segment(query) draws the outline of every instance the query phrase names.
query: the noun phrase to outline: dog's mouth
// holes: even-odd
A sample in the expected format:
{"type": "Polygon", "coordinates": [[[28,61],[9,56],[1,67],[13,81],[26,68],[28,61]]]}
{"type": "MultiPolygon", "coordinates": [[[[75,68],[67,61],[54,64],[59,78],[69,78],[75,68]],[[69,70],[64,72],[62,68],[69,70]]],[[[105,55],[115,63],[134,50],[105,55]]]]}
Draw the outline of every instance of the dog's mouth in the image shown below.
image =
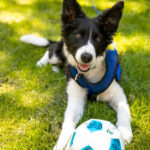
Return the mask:
{"type": "Polygon", "coordinates": [[[77,67],[80,72],[87,72],[91,69],[91,65],[85,64],[77,64],[77,67]]]}

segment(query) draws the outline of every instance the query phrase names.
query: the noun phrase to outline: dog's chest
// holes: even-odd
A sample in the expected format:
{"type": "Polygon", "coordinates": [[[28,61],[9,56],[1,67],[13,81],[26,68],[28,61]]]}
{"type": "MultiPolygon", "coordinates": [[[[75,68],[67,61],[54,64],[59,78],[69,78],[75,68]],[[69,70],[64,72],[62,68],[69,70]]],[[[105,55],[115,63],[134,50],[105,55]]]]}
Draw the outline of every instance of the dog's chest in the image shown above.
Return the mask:
{"type": "Polygon", "coordinates": [[[101,61],[100,63],[95,66],[97,67],[84,75],[87,81],[91,83],[96,83],[100,81],[104,76],[106,71],[106,65],[105,61],[101,61]]]}

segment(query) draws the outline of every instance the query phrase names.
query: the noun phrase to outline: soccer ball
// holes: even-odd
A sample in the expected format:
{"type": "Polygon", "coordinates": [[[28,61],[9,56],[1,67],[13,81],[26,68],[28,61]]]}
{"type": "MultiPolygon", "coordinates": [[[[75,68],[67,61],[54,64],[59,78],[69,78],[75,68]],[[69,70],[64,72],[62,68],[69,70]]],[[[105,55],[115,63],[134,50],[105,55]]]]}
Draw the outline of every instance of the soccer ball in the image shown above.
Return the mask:
{"type": "Polygon", "coordinates": [[[102,120],[94,119],[90,119],[82,124],[75,130],[73,135],[68,145],[69,148],[66,150],[123,150],[125,149],[124,144],[119,131],[111,122],[102,120]]]}

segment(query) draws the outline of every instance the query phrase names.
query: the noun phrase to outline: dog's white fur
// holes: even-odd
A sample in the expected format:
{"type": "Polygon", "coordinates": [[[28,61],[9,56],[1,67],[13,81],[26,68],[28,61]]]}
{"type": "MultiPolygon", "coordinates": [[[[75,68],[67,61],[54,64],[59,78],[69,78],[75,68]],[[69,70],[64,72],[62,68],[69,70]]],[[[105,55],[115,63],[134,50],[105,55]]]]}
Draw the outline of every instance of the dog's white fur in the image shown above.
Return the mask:
{"type": "Polygon", "coordinates": [[[52,66],[52,71],[58,73],[59,73],[59,68],[56,66],[52,66]]]}
{"type": "MultiPolygon", "coordinates": [[[[45,66],[49,63],[50,64],[57,64],[61,63],[59,59],[57,58],[55,54],[53,54],[53,55],[50,59],[49,56],[49,51],[47,50],[41,59],[37,62],[37,66],[41,66],[39,67],[45,66]]],[[[54,68],[54,70],[55,70],[55,69],[54,68]]]]}
{"type": "Polygon", "coordinates": [[[37,62],[37,66],[41,66],[39,67],[46,66],[49,62],[49,51],[47,50],[41,59],[37,62]]]}
{"type": "Polygon", "coordinates": [[[51,43],[46,39],[41,37],[34,36],[29,34],[27,35],[25,35],[21,36],[20,41],[31,44],[39,46],[43,46],[41,47],[46,46],[47,46],[51,43]]]}
{"type": "MultiPolygon", "coordinates": [[[[82,116],[84,111],[84,107],[86,103],[86,97],[87,93],[86,89],[85,89],[78,85],[76,81],[74,79],[70,79],[70,80],[67,85],[68,102],[66,112],[65,110],[65,115],[62,127],[62,131],[60,135],[57,143],[54,148],[54,150],[63,150],[65,147],[70,137],[71,137],[78,122],[82,116]]],[[[130,123],[130,112],[126,97],[123,90],[118,83],[114,80],[108,88],[102,93],[97,96],[97,100],[100,100],[108,103],[117,113],[117,124],[116,124],[121,133],[123,139],[126,144],[131,142],[132,136],[132,131],[130,123]]],[[[94,83],[95,83],[101,80],[104,75],[106,70],[105,57],[106,53],[103,54],[103,55],[96,58],[95,62],[96,68],[84,74],[84,75],[89,82],[94,83]]],[[[48,55],[48,51],[47,51],[37,64],[37,65],[41,66],[42,64],[45,65],[48,63],[57,63],[58,60],[57,60],[55,55],[49,59],[48,55]]],[[[68,51],[66,46],[64,44],[63,50],[68,62],[72,65],[76,67],[76,62],[74,58],[70,52],[68,51]]],[[[91,43],[90,45],[89,42],[85,45],[86,49],[91,48],[91,43]]],[[[81,52],[80,55],[82,54],[81,52]]]]}
{"type": "Polygon", "coordinates": [[[65,112],[64,122],[63,123],[62,127],[62,131],[60,135],[57,143],[54,149],[55,150],[63,150],[63,149],[66,145],[70,137],[73,133],[76,126],[76,125],[82,116],[84,111],[84,107],[86,103],[86,99],[87,91],[81,87],[72,79],[68,82],[67,88],[68,100],[67,108],[65,112]]]}

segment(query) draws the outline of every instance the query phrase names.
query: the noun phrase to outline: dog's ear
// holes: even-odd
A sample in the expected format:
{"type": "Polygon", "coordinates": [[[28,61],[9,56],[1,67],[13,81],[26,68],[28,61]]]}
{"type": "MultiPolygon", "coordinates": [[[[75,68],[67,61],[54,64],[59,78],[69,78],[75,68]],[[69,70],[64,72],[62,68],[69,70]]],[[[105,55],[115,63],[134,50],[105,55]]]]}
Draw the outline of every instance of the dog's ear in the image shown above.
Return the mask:
{"type": "Polygon", "coordinates": [[[112,8],[105,10],[102,14],[97,17],[97,18],[101,25],[102,23],[103,27],[103,28],[106,33],[113,35],[117,30],[119,23],[120,19],[121,19],[124,6],[124,2],[125,1],[121,0],[117,2],[112,8]]]}
{"type": "Polygon", "coordinates": [[[77,2],[76,0],[65,0],[63,1],[62,16],[62,21],[64,24],[67,23],[73,23],[76,18],[84,18],[86,16],[83,11],[82,11],[80,6],[77,2]]]}

